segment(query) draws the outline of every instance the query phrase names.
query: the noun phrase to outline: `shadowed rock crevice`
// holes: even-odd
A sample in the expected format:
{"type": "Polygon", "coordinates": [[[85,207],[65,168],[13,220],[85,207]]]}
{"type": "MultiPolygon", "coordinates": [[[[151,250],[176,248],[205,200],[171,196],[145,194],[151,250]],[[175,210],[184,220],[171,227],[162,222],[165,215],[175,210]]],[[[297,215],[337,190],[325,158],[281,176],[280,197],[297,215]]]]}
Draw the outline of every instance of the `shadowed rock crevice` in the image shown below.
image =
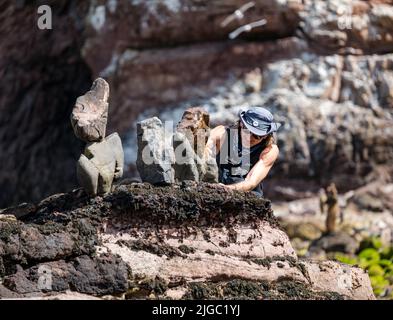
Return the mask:
{"type": "MultiPolygon", "coordinates": [[[[81,34],[83,27],[78,20],[82,18],[87,9],[85,4],[66,1],[57,1],[52,7],[54,28],[50,30],[40,30],[37,26],[37,8],[41,1],[18,2],[6,1],[0,12],[2,44],[0,50],[0,67],[3,84],[0,99],[0,160],[2,167],[0,174],[0,207],[24,201],[36,201],[46,195],[69,189],[76,184],[75,161],[81,145],[74,141],[68,119],[75,97],[87,89],[91,80],[91,71],[81,57],[80,50],[83,40],[81,34]]],[[[53,1],[44,4],[53,5],[53,1]]]]}

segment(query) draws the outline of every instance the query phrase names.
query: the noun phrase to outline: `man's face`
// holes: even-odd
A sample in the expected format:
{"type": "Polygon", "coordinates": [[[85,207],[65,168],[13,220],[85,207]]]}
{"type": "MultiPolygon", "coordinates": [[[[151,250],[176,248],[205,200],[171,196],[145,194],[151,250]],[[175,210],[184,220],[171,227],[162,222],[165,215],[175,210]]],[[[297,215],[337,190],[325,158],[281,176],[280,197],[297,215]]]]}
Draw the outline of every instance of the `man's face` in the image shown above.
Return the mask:
{"type": "Polygon", "coordinates": [[[242,131],[248,135],[249,135],[251,144],[252,143],[258,143],[265,139],[267,135],[263,136],[259,136],[254,134],[246,128],[242,122],[240,124],[242,131]]]}
{"type": "Polygon", "coordinates": [[[251,132],[251,137],[250,139],[251,143],[258,143],[265,139],[267,137],[265,136],[258,136],[252,133],[251,132]]]}

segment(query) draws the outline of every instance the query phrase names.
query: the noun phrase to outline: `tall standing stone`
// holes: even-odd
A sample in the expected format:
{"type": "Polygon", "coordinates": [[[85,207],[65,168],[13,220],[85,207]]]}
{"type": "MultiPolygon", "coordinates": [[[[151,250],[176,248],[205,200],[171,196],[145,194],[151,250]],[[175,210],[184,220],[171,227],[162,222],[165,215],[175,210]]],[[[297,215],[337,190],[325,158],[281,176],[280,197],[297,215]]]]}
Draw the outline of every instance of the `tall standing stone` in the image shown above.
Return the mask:
{"type": "Polygon", "coordinates": [[[165,140],[165,131],[161,120],[155,117],[141,121],[137,125],[138,151],[137,162],[137,169],[141,177],[142,181],[154,184],[167,184],[174,183],[174,171],[172,164],[174,161],[174,155],[170,142],[165,140]]]}
{"type": "MultiPolygon", "coordinates": [[[[184,166],[182,166],[180,172],[176,172],[176,178],[179,180],[185,180],[189,177],[188,172],[194,170],[193,167],[197,168],[199,174],[197,179],[190,179],[197,181],[214,182],[218,182],[218,169],[215,158],[208,154],[205,149],[210,133],[210,129],[209,125],[210,119],[209,115],[202,107],[194,107],[186,110],[183,115],[182,118],[177,127],[177,132],[184,135],[194,152],[189,151],[190,154],[187,155],[187,159],[191,159],[187,163],[189,170],[184,170],[184,166]],[[186,174],[182,175],[184,171],[186,174]]],[[[175,155],[178,157],[179,153],[177,153],[175,148],[175,155]]],[[[175,165],[179,167],[177,160],[175,165]]]]}
{"type": "Polygon", "coordinates": [[[185,111],[181,120],[177,126],[176,131],[172,136],[165,132],[162,122],[156,117],[150,118],[137,123],[138,147],[137,168],[142,180],[153,184],[169,184],[186,180],[212,182],[218,182],[218,168],[214,157],[205,151],[206,144],[210,134],[209,121],[209,114],[201,108],[198,107],[194,108],[190,108],[185,111]]]}
{"type": "Polygon", "coordinates": [[[109,84],[103,79],[98,77],[94,82],[90,90],[85,95],[81,96],[77,99],[71,115],[71,122],[75,135],[80,139],[86,142],[94,142],[101,141],[105,138],[108,115],[109,84]]]}
{"type": "Polygon", "coordinates": [[[173,136],[173,146],[175,157],[174,169],[175,171],[175,179],[178,181],[190,180],[199,182],[200,178],[200,169],[195,161],[195,153],[191,145],[189,140],[185,134],[181,132],[175,132],[173,136]]]}
{"type": "Polygon", "coordinates": [[[124,165],[124,155],[121,140],[118,134],[114,133],[105,138],[108,115],[109,84],[103,79],[98,78],[94,82],[90,90],[84,95],[78,98],[73,109],[71,116],[71,123],[76,136],[87,143],[86,147],[77,164],[77,176],[79,183],[89,195],[94,196],[98,194],[105,194],[111,191],[113,182],[122,177],[124,165]]]}

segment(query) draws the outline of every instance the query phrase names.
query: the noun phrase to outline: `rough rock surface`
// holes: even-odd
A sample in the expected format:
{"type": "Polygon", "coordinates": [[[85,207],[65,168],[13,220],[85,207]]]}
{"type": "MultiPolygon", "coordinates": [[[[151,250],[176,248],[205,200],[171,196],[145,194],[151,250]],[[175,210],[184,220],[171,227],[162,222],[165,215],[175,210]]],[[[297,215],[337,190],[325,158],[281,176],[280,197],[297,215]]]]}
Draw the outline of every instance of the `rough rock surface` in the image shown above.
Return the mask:
{"type": "Polygon", "coordinates": [[[210,132],[210,118],[208,113],[202,108],[198,107],[194,107],[186,110],[177,126],[177,131],[182,133],[186,136],[198,157],[203,158],[204,152],[204,148],[209,136],[210,132]]]}
{"type": "Polygon", "coordinates": [[[77,176],[79,184],[83,187],[86,192],[92,196],[99,194],[101,195],[111,191],[113,183],[122,177],[124,168],[124,154],[120,137],[117,133],[113,133],[101,141],[88,144],[79,159],[77,165],[77,176]]]}
{"type": "MultiPolygon", "coordinates": [[[[279,157],[271,172],[271,176],[266,182],[267,193],[281,200],[287,198],[297,197],[286,192],[285,188],[292,187],[306,191],[316,192],[322,186],[334,180],[340,192],[355,188],[382,177],[381,172],[384,172],[384,179],[391,180],[392,172],[388,159],[392,158],[392,129],[393,120],[390,108],[383,107],[382,101],[389,100],[384,96],[379,94],[378,86],[369,86],[370,80],[389,72],[383,69],[374,68],[375,76],[369,75],[366,80],[356,79],[354,73],[338,70],[343,62],[340,56],[329,56],[321,58],[315,55],[303,55],[301,59],[296,58],[267,65],[264,74],[263,94],[244,95],[244,84],[239,81],[212,97],[201,102],[212,111],[211,117],[215,123],[235,121],[238,107],[250,105],[264,106],[273,112],[278,120],[284,124],[276,138],[281,151],[279,157]],[[337,86],[337,76],[346,72],[348,81],[356,81],[357,87],[364,85],[369,95],[364,95],[354,89],[348,89],[345,85],[337,86]],[[361,104],[356,99],[361,96],[371,98],[361,104]],[[330,72],[331,76],[326,75],[326,69],[332,68],[330,72]],[[238,106],[232,109],[227,106],[238,106]]],[[[374,57],[350,58],[356,61],[368,61],[367,65],[388,65],[392,55],[386,55],[382,58],[374,57]]]]}
{"type": "Polygon", "coordinates": [[[368,275],[360,269],[330,261],[316,262],[298,259],[285,233],[280,230],[272,212],[269,201],[247,193],[227,191],[215,185],[188,183],[164,187],[153,187],[147,184],[134,183],[129,185],[118,185],[114,192],[103,197],[89,198],[81,190],[55,195],[38,203],[36,209],[18,220],[13,215],[0,215],[0,298],[36,298],[45,299],[72,292],[99,297],[110,295],[128,299],[145,298],[200,299],[211,298],[274,299],[374,299],[368,275]]]}
{"type": "Polygon", "coordinates": [[[312,242],[308,251],[317,253],[319,251],[323,251],[327,253],[332,252],[339,252],[351,254],[354,254],[358,247],[358,243],[350,236],[346,233],[342,232],[331,232],[333,233],[326,234],[317,239],[312,242]]]}
{"type": "Polygon", "coordinates": [[[174,159],[174,153],[170,141],[169,135],[160,119],[154,117],[142,121],[137,124],[138,148],[137,168],[142,180],[142,181],[154,184],[167,184],[174,183],[174,171],[173,167],[174,159]]]}
{"type": "Polygon", "coordinates": [[[98,194],[102,195],[111,191],[113,182],[122,177],[124,166],[124,154],[120,137],[117,133],[113,133],[106,138],[106,129],[108,117],[109,84],[103,78],[97,78],[89,91],[77,99],[71,115],[71,124],[76,136],[87,143],[84,152],[80,157],[77,164],[77,176],[79,184],[89,195],[94,196],[98,194]]]}
{"type": "Polygon", "coordinates": [[[306,0],[304,10],[300,12],[301,18],[299,26],[311,45],[319,46],[322,51],[326,50],[352,54],[371,53],[382,53],[391,52],[393,48],[392,28],[393,14],[392,4],[390,0],[383,1],[366,1],[338,0],[318,1],[306,0]]]}
{"type": "Polygon", "coordinates": [[[187,180],[199,182],[202,173],[199,169],[198,163],[196,162],[197,158],[194,150],[189,140],[186,135],[181,132],[175,132],[173,135],[172,144],[174,152],[175,160],[173,167],[176,181],[183,181],[187,180]]]}
{"type": "Polygon", "coordinates": [[[339,195],[338,200],[341,212],[340,217],[337,221],[337,235],[322,235],[325,230],[326,214],[320,211],[320,197],[316,196],[291,201],[273,202],[273,209],[280,222],[280,224],[287,233],[295,250],[299,255],[314,259],[327,259],[335,256],[335,252],[339,251],[352,252],[359,249],[361,243],[364,239],[379,238],[383,246],[391,246],[393,239],[393,223],[392,208],[393,198],[392,194],[393,184],[382,185],[377,181],[339,195]]]}
{"type": "Polygon", "coordinates": [[[209,120],[209,114],[201,108],[195,107],[186,110],[174,133],[172,131],[172,121],[165,122],[164,124],[156,117],[151,118],[138,122],[137,137],[138,135],[138,145],[137,168],[142,181],[154,184],[169,184],[175,182],[189,181],[218,182],[218,169],[215,158],[205,148],[210,133],[209,120]]]}
{"type": "MultiPolygon", "coordinates": [[[[378,166],[387,166],[392,156],[391,136],[392,118],[390,103],[391,48],[389,14],[382,14],[390,3],[381,1],[371,2],[305,1],[303,5],[294,6],[296,1],[281,2],[283,11],[291,7],[299,16],[299,20],[291,20],[294,32],[293,36],[273,41],[228,43],[209,45],[209,49],[202,44],[162,49],[125,51],[116,64],[110,64],[115,69],[108,69],[111,79],[121,79],[125,87],[120,91],[125,93],[128,87],[137,81],[152,84],[148,104],[155,110],[162,106],[168,106],[172,109],[163,112],[169,120],[176,114],[178,118],[190,102],[206,107],[210,113],[213,125],[234,120],[239,106],[258,105],[272,108],[286,125],[278,135],[280,157],[266,183],[267,194],[280,199],[297,197],[286,192],[290,187],[313,192],[333,180],[342,192],[365,184],[379,178],[378,166]],[[254,78],[261,91],[250,89],[250,72],[256,67],[260,68],[262,75],[260,81],[256,72],[254,78]],[[187,74],[179,74],[179,65],[189,65],[191,55],[196,68],[186,67],[187,74]],[[138,81],[135,77],[131,82],[127,82],[127,74],[137,74],[141,74],[138,81]],[[165,67],[160,83],[154,82],[161,70],[158,65],[165,67]],[[151,70],[151,77],[145,73],[146,68],[151,70]],[[300,108],[291,106],[293,100],[300,108]],[[351,184],[346,183],[350,177],[351,184]],[[314,123],[315,116],[319,120],[314,123]]],[[[118,104],[125,111],[127,97],[122,94],[118,104]]],[[[264,28],[253,30],[261,39],[264,28]]],[[[142,94],[135,92],[133,106],[142,94]]],[[[275,25],[268,18],[268,24],[275,25]]],[[[146,103],[146,95],[141,99],[146,103]]],[[[386,174],[391,178],[391,170],[386,174]]]]}
{"type": "Polygon", "coordinates": [[[53,10],[53,21],[56,21],[56,29],[41,31],[36,26],[38,1],[20,2],[8,0],[1,2],[0,19],[0,35],[2,44],[0,50],[0,73],[4,82],[0,95],[0,160],[2,167],[0,174],[0,208],[26,201],[37,201],[46,196],[76,185],[75,163],[83,146],[74,137],[69,121],[69,117],[76,97],[87,91],[91,84],[91,71],[82,58],[80,52],[83,42],[80,37],[83,27],[79,22],[87,12],[86,4],[79,1],[70,6],[64,1],[49,1],[53,10]]]}
{"type": "Polygon", "coordinates": [[[210,133],[210,118],[208,113],[202,108],[198,107],[194,107],[186,110],[183,114],[182,118],[178,124],[173,139],[173,145],[176,161],[174,165],[175,171],[175,176],[178,181],[188,180],[210,182],[218,182],[218,169],[215,158],[205,149],[210,133]]]}
{"type": "Polygon", "coordinates": [[[106,135],[106,129],[108,117],[108,111],[109,85],[104,79],[99,78],[94,81],[90,90],[82,96],[78,98],[71,114],[71,123],[76,136],[83,141],[88,142],[98,142],[103,140],[106,135]]]}

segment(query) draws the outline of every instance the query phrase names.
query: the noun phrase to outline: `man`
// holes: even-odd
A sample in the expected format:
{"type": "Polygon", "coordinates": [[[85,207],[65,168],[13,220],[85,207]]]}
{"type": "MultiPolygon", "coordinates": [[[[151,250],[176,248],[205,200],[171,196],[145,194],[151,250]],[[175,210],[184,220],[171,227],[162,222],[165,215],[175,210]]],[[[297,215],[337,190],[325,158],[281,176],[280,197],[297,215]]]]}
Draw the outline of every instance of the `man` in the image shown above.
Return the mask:
{"type": "Polygon", "coordinates": [[[262,182],[266,177],[278,156],[279,150],[272,134],[277,131],[281,124],[274,122],[273,115],[266,109],[259,107],[253,107],[239,112],[239,119],[234,126],[228,127],[218,126],[211,131],[206,147],[207,152],[213,153],[216,157],[217,164],[219,169],[219,182],[227,188],[235,190],[247,191],[251,191],[262,197],[263,193],[262,182]]]}

